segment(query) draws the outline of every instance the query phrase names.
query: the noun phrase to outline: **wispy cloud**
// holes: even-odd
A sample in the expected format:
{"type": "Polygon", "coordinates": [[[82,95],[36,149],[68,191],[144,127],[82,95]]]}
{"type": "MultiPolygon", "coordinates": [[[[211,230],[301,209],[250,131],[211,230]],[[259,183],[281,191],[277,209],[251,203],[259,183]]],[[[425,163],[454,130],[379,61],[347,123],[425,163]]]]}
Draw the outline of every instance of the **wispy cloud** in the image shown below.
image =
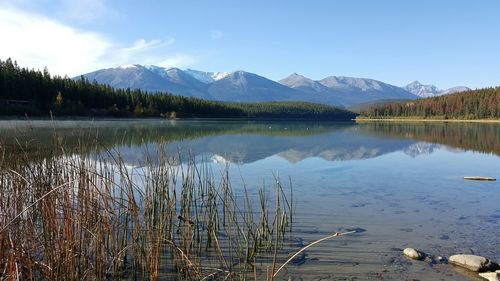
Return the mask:
{"type": "Polygon", "coordinates": [[[158,66],[169,67],[179,67],[181,68],[190,66],[194,64],[197,60],[196,58],[190,55],[182,54],[177,54],[167,58],[162,61],[158,62],[158,66]]]}
{"type": "Polygon", "coordinates": [[[159,40],[157,39],[148,41],[144,39],[140,39],[134,42],[131,46],[119,47],[113,48],[113,51],[106,54],[106,57],[103,57],[103,60],[108,62],[112,64],[117,64],[115,62],[150,64],[156,64],[160,61],[164,59],[165,52],[165,48],[175,43],[175,38],[170,38],[166,40],[159,40]]]}
{"type": "Polygon", "coordinates": [[[210,37],[215,40],[217,39],[221,39],[224,35],[224,33],[222,31],[218,30],[212,30],[210,33],[210,37]]]}
{"type": "Polygon", "coordinates": [[[58,16],[58,18],[72,21],[83,22],[92,22],[92,21],[112,18],[121,15],[116,9],[112,9],[108,4],[109,0],[52,0],[48,1],[36,0],[0,0],[0,4],[3,6],[10,6],[10,7],[25,11],[36,11],[48,6],[50,6],[51,11],[58,16]]]}
{"type": "Polygon", "coordinates": [[[119,14],[107,5],[107,0],[57,0],[61,3],[59,6],[61,10],[60,13],[69,18],[80,21],[92,21],[99,18],[114,16],[119,14]]]}
{"type": "Polygon", "coordinates": [[[86,31],[74,28],[48,18],[0,4],[0,33],[4,39],[0,45],[0,59],[10,57],[17,60],[20,65],[41,69],[46,65],[53,74],[74,76],[99,69],[130,63],[157,64],[182,67],[190,65],[196,61],[195,57],[188,54],[180,54],[173,51],[171,47],[175,42],[175,38],[169,38],[165,40],[156,39],[152,40],[139,39],[127,46],[114,42],[104,35],[96,32],[86,31]]]}
{"type": "Polygon", "coordinates": [[[135,42],[132,46],[123,48],[124,49],[118,50],[127,53],[131,53],[139,51],[143,51],[151,49],[163,47],[171,45],[175,43],[175,38],[171,38],[165,41],[164,41],[156,39],[155,40],[147,41],[144,39],[140,39],[135,42]]]}

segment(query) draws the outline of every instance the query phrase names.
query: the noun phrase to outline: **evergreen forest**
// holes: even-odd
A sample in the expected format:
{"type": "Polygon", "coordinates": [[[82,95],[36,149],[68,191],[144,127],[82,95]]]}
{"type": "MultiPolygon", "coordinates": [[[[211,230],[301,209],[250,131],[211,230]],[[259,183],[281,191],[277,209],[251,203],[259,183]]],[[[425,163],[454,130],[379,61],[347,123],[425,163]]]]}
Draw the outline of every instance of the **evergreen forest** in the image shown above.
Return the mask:
{"type": "Polygon", "coordinates": [[[273,119],[352,120],[357,115],[349,111],[326,105],[302,102],[231,103],[180,96],[163,92],[148,92],[138,89],[118,89],[82,78],[72,79],[68,77],[52,76],[46,68],[42,71],[20,67],[15,61],[8,59],[4,61],[0,60],[0,115],[7,116],[74,116],[107,117],[160,117],[175,118],[179,117],[206,118],[240,118],[273,119]]]}

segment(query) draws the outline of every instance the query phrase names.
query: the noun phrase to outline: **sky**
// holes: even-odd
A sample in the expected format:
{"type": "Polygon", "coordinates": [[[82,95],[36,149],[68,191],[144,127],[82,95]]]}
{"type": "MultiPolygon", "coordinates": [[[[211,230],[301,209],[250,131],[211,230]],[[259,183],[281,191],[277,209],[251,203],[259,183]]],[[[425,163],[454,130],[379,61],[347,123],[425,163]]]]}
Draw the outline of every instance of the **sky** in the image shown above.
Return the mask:
{"type": "Polygon", "coordinates": [[[371,78],[402,87],[415,80],[445,88],[462,85],[474,88],[500,85],[500,0],[469,1],[457,0],[391,0],[307,1],[279,0],[225,1],[179,0],[175,1],[129,0],[0,0],[0,59],[12,58],[22,66],[41,69],[46,65],[51,73],[73,77],[99,69],[128,64],[142,64],[195,69],[206,71],[225,71],[246,70],[277,81],[294,72],[316,80],[332,75],[371,78]]]}

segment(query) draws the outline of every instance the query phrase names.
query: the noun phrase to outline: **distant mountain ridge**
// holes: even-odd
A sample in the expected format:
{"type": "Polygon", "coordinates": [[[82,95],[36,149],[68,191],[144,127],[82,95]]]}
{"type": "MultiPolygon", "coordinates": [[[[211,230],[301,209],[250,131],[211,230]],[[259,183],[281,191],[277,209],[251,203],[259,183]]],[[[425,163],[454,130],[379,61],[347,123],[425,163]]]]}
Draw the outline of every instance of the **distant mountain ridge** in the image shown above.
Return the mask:
{"type": "Polygon", "coordinates": [[[420,81],[415,81],[405,86],[404,89],[411,93],[415,95],[423,98],[451,94],[459,92],[467,91],[472,90],[469,88],[464,86],[460,86],[451,88],[444,90],[442,90],[433,85],[424,85],[419,82],[420,81]]]}
{"type": "MultiPolygon", "coordinates": [[[[88,80],[108,84],[113,87],[122,88],[140,89],[152,92],[168,92],[178,95],[221,101],[236,102],[302,101],[327,104],[346,107],[358,104],[381,100],[394,100],[415,99],[419,97],[413,88],[402,88],[372,79],[337,76],[332,76],[316,81],[296,73],[276,82],[265,77],[245,71],[223,72],[208,72],[190,69],[168,68],[151,65],[128,64],[113,68],[103,69],[82,75],[88,80]]],[[[419,86],[415,84],[415,89],[419,86]]]]}
{"type": "Polygon", "coordinates": [[[183,70],[176,68],[167,68],[155,66],[129,65],[125,65],[114,68],[103,69],[82,75],[87,79],[101,83],[108,84],[114,87],[123,88],[140,89],[153,92],[164,91],[179,95],[222,101],[241,102],[276,101],[281,101],[304,100],[300,93],[292,89],[261,76],[251,73],[243,71],[227,72],[206,72],[188,69],[189,70],[183,70]]]}
{"type": "Polygon", "coordinates": [[[332,103],[336,102],[344,106],[351,106],[356,104],[379,100],[404,99],[416,99],[416,96],[399,87],[371,79],[339,76],[330,76],[318,81],[313,80],[295,73],[277,82],[289,87],[310,95],[315,102],[321,102],[321,100],[331,101],[332,103]]]}

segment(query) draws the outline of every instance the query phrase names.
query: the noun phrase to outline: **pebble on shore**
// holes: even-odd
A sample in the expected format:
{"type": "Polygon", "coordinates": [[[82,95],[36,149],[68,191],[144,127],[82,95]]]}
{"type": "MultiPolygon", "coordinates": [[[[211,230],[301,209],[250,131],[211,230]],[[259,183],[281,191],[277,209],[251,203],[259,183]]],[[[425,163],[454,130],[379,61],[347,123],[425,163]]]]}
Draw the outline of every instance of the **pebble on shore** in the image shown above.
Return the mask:
{"type": "Polygon", "coordinates": [[[417,249],[411,248],[406,248],[403,250],[403,254],[408,257],[412,259],[419,260],[423,260],[426,255],[422,252],[418,251],[417,249]]]}
{"type": "Polygon", "coordinates": [[[492,272],[479,273],[479,276],[483,278],[488,280],[489,281],[499,281],[500,279],[500,273],[497,273],[500,272],[498,269],[497,272],[492,272]]]}
{"type": "Polygon", "coordinates": [[[449,263],[477,272],[481,272],[498,269],[498,264],[484,257],[473,255],[453,255],[449,257],[449,263]]]}
{"type": "MultiPolygon", "coordinates": [[[[465,254],[458,255],[453,255],[448,258],[449,263],[458,266],[475,272],[479,272],[479,276],[489,281],[500,281],[500,266],[498,263],[491,261],[487,258],[475,255],[465,254]]],[[[405,248],[402,253],[409,258],[416,260],[424,260],[430,264],[434,264],[435,260],[430,256],[414,248],[405,248]]],[[[440,262],[446,262],[446,258],[438,255],[437,260],[440,262]]]]}
{"type": "Polygon", "coordinates": [[[492,177],[475,176],[464,176],[465,181],[466,180],[481,181],[496,181],[496,179],[492,177]]]}

